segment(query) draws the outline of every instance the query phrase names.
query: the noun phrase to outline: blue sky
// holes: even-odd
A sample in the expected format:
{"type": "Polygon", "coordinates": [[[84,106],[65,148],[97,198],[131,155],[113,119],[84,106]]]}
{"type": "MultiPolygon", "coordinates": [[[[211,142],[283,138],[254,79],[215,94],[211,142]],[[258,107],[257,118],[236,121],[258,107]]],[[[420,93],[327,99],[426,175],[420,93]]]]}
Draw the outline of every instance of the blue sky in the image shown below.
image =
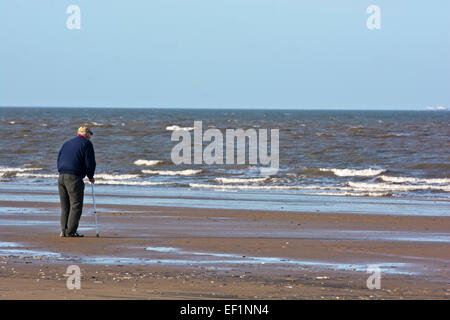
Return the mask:
{"type": "Polygon", "coordinates": [[[428,106],[450,106],[450,18],[450,0],[370,0],[94,0],[24,0],[18,1],[0,0],[0,106],[88,106],[119,107],[276,108],[424,109],[428,106]],[[72,3],[81,8],[81,30],[70,30],[66,28],[67,8],[72,3]],[[366,8],[373,4],[381,7],[381,30],[368,30],[366,8]]]}

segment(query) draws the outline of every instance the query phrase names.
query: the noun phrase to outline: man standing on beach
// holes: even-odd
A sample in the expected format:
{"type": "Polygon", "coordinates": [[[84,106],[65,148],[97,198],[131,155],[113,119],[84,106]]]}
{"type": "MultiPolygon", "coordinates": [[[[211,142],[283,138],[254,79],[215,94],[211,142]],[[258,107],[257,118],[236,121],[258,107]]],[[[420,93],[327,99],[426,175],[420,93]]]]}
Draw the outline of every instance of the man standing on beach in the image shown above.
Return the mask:
{"type": "Polygon", "coordinates": [[[85,185],[83,179],[86,175],[91,183],[95,183],[94,175],[96,166],[94,149],[91,140],[92,132],[87,126],[81,126],[78,130],[77,136],[65,142],[60,151],[58,157],[57,165],[59,174],[58,183],[58,188],[61,206],[61,237],[82,237],[85,236],[77,231],[82,212],[85,185]]]}

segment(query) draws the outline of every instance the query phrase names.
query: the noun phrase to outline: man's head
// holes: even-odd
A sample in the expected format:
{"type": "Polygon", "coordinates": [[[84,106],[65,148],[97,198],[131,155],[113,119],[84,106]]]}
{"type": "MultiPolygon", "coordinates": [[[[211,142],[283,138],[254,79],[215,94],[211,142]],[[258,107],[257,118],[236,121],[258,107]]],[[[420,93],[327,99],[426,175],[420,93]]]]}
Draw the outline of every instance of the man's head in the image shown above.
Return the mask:
{"type": "Polygon", "coordinates": [[[81,135],[87,139],[90,139],[93,134],[93,133],[89,128],[85,126],[82,126],[78,128],[78,135],[81,135]]]}

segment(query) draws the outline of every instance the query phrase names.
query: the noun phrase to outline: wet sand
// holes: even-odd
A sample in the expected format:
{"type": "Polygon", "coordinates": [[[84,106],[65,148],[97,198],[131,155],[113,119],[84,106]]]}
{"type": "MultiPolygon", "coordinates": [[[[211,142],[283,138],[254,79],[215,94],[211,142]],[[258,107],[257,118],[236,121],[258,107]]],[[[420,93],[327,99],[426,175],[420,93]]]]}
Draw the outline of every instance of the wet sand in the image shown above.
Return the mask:
{"type": "Polygon", "coordinates": [[[289,212],[185,208],[106,204],[99,205],[100,238],[96,238],[92,208],[87,197],[79,231],[85,234],[85,238],[59,238],[59,208],[57,203],[43,202],[0,201],[0,299],[450,299],[450,217],[406,216],[328,213],[320,212],[289,212]],[[82,273],[80,290],[69,290],[66,286],[66,270],[69,265],[78,265],[82,273]],[[368,277],[367,269],[368,265],[378,265],[381,271],[381,289],[368,290],[366,282],[368,277]]]}

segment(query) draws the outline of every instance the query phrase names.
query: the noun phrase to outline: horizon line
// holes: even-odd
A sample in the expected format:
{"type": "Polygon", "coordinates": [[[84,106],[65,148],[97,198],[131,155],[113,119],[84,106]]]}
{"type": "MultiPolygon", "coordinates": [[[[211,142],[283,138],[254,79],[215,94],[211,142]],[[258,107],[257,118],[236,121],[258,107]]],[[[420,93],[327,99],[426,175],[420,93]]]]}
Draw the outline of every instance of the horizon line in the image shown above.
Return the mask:
{"type": "Polygon", "coordinates": [[[258,110],[262,111],[267,110],[288,110],[292,111],[299,110],[321,110],[364,111],[390,111],[394,110],[413,111],[448,111],[448,109],[444,107],[444,109],[437,109],[437,107],[416,107],[406,106],[402,107],[400,106],[366,107],[293,107],[282,107],[278,108],[274,107],[231,107],[233,106],[225,107],[226,106],[218,107],[202,107],[158,106],[17,106],[11,106],[1,105],[0,108],[55,108],[78,109],[88,108],[97,109],[174,109],[206,110],[227,110],[231,109],[240,110],[258,110]]]}

